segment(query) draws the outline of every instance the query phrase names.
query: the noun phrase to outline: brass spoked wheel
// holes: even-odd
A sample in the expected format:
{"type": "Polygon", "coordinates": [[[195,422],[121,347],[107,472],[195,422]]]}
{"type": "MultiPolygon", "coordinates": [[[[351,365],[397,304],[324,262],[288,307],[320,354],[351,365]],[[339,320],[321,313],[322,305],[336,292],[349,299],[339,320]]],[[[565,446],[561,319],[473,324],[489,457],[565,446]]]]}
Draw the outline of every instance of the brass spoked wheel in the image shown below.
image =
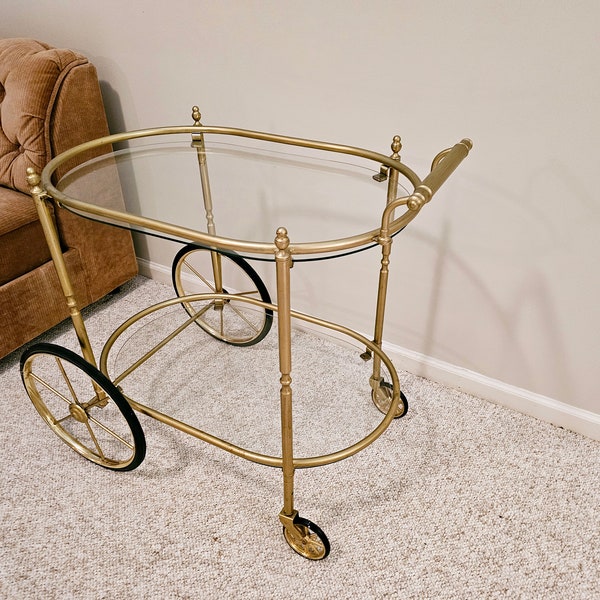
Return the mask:
{"type": "Polygon", "coordinates": [[[87,459],[108,469],[125,471],[134,469],[143,461],[146,449],[145,438],[140,424],[133,410],[115,385],[101,372],[74,352],[56,345],[43,343],[33,346],[21,356],[21,376],[30,398],[38,412],[54,432],[73,449],[87,459]]]}
{"type": "Polygon", "coordinates": [[[296,515],[292,526],[283,528],[284,536],[287,542],[294,551],[306,558],[312,560],[320,560],[326,558],[330,551],[330,545],[328,539],[321,529],[308,520],[296,515]]]}
{"type": "Polygon", "coordinates": [[[191,244],[181,249],[175,257],[172,268],[173,285],[178,296],[207,293],[223,293],[229,296],[226,300],[216,299],[182,303],[189,316],[200,315],[196,321],[200,327],[212,336],[227,343],[237,346],[249,346],[257,343],[265,337],[271,328],[273,317],[272,311],[238,299],[245,297],[271,304],[269,294],[261,278],[246,260],[234,253],[226,253],[191,244]]]}
{"type": "MultiPolygon", "coordinates": [[[[393,387],[389,382],[381,381],[371,392],[372,399],[375,405],[382,413],[387,414],[391,406],[393,395],[393,387]]],[[[400,400],[394,418],[401,418],[408,412],[408,401],[402,390],[400,393],[400,400]]]]}

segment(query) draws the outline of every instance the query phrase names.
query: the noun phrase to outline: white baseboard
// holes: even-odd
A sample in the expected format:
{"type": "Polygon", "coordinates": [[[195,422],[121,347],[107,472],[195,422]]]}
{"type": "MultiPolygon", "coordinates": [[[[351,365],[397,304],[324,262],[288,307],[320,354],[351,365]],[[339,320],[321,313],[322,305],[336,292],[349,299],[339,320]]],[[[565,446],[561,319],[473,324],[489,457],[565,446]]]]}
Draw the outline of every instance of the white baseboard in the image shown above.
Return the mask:
{"type": "Polygon", "coordinates": [[[397,367],[447,386],[536,418],[562,428],[576,432],[596,440],[600,440],[600,415],[559,401],[554,399],[492,378],[413,351],[384,342],[383,349],[397,367]]]}
{"type": "MultiPolygon", "coordinates": [[[[410,350],[405,348],[384,342],[383,349],[398,368],[508,408],[600,441],[600,415],[518,387],[410,350]]],[[[171,284],[171,273],[168,267],[142,259],[138,259],[139,271],[141,275],[163,283],[171,284]]],[[[311,329],[310,324],[302,324],[303,329],[311,329]]]]}
{"type": "Polygon", "coordinates": [[[140,275],[153,280],[171,285],[172,283],[172,278],[171,269],[163,265],[137,257],[137,260],[139,273],[140,275]]]}

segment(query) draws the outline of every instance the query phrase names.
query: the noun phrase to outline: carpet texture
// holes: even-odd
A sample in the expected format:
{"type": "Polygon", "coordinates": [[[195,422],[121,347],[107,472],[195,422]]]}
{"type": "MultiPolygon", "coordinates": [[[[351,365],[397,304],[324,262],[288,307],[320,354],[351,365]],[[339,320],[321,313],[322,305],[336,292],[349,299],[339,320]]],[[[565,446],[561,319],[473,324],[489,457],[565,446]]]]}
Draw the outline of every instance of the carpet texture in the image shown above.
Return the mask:
{"type": "MultiPolygon", "coordinates": [[[[35,411],[20,381],[18,352],[0,361],[0,444],[4,458],[0,478],[0,598],[12,599],[357,598],[600,598],[600,443],[405,373],[399,374],[410,405],[408,416],[394,422],[375,443],[359,454],[335,465],[296,471],[295,503],[301,515],[317,524],[328,535],[332,552],[326,560],[314,563],[295,554],[284,540],[277,516],[283,504],[281,471],[245,461],[141,415],[148,448],[146,459],[135,471],[120,473],[103,469],[78,456],[52,433],[35,411]]],[[[196,328],[187,330],[174,350],[168,348],[123,383],[124,390],[135,399],[175,415],[248,449],[279,455],[280,442],[275,328],[259,345],[249,348],[229,348],[196,328]]],[[[306,456],[338,450],[365,436],[382,418],[369,399],[368,370],[356,351],[304,332],[294,332],[293,365],[295,452],[306,456]]],[[[114,328],[138,310],[173,295],[167,286],[139,277],[119,292],[84,311],[94,349],[99,350],[114,328]]],[[[108,364],[116,373],[162,327],[179,319],[179,310],[157,315],[154,324],[116,343],[108,364]]],[[[38,338],[77,350],[77,342],[69,322],[38,338]]]]}

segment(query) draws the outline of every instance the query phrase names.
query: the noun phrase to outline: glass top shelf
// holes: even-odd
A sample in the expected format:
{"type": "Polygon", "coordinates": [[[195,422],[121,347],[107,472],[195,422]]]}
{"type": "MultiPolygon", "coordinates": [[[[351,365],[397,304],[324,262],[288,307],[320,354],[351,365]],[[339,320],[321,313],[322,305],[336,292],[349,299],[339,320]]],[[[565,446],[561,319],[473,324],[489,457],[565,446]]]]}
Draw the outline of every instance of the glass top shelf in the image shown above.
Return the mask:
{"type": "MultiPolygon", "coordinates": [[[[216,240],[229,240],[272,245],[278,228],[286,227],[292,246],[318,244],[328,240],[343,240],[378,230],[388,197],[388,183],[374,180],[379,171],[380,164],[368,159],[309,148],[292,148],[259,140],[235,139],[234,144],[210,137],[178,133],[129,139],[112,146],[99,146],[107,153],[91,159],[68,171],[55,185],[61,203],[78,214],[148,234],[184,242],[196,241],[176,230],[183,227],[216,240]]],[[[394,192],[394,198],[408,196],[411,183],[402,174],[394,192]]],[[[370,247],[375,241],[372,235],[366,242],[355,244],[356,248],[370,247]]],[[[247,248],[240,253],[256,258],[262,253],[247,248]]],[[[342,254],[335,249],[328,254],[342,254]]]]}

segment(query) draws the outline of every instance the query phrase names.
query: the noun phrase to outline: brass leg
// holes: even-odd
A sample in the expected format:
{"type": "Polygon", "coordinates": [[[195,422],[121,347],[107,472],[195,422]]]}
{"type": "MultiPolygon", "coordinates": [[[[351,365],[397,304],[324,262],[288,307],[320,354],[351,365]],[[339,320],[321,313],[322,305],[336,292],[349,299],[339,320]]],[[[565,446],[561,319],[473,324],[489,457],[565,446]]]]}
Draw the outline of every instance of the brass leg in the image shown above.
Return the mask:
{"type": "MultiPolygon", "coordinates": [[[[382,255],[378,289],[374,334],[374,343],[381,349],[383,334],[383,330],[389,273],[389,258],[391,251],[392,239],[388,237],[380,241],[382,245],[382,255]]],[[[371,385],[374,390],[381,380],[381,358],[376,354],[373,358],[373,371],[371,379],[371,385]]]]}
{"type": "MultiPolygon", "coordinates": [[[[382,253],[375,321],[374,342],[379,349],[382,345],[383,330],[389,273],[389,268],[392,238],[383,236],[379,239],[382,246],[382,253]]],[[[370,381],[372,399],[376,406],[382,413],[387,414],[392,404],[394,390],[392,385],[385,381],[381,373],[381,357],[376,353],[373,357],[373,369],[370,381]]],[[[408,407],[408,401],[400,390],[400,400],[393,418],[399,418],[406,414],[408,407]]]]}
{"type": "MultiPolygon", "coordinates": [[[[392,240],[389,235],[388,228],[390,222],[393,218],[393,209],[383,220],[378,241],[382,249],[382,255],[379,279],[374,332],[374,342],[379,349],[382,345],[384,320],[389,274],[389,268],[392,240]]],[[[381,358],[377,354],[373,358],[373,369],[370,383],[372,390],[372,398],[376,405],[382,412],[387,413],[391,404],[393,392],[392,386],[385,382],[381,374],[381,358]]],[[[399,172],[391,167],[388,172],[387,206],[396,200],[398,189],[399,172]]],[[[391,146],[392,152],[391,159],[400,161],[401,140],[399,136],[394,136],[391,146]]],[[[408,406],[403,394],[395,416],[399,417],[405,414],[408,406]]],[[[369,351],[362,355],[364,359],[369,359],[369,351]]]]}
{"type": "MultiPolygon", "coordinates": [[[[389,221],[393,219],[393,210],[382,225],[378,241],[382,247],[382,257],[379,281],[374,338],[374,342],[380,347],[382,342],[383,326],[389,268],[389,257],[391,250],[391,239],[388,234],[389,221]]],[[[384,173],[374,177],[378,181],[388,180],[386,203],[388,205],[395,201],[397,196],[399,177],[399,171],[388,167],[384,173]]],[[[371,383],[372,387],[380,381],[380,366],[382,361],[375,355],[371,383]]],[[[391,146],[393,152],[390,158],[400,161],[401,140],[399,136],[394,136],[391,146]]],[[[361,356],[365,360],[370,360],[371,352],[367,349],[361,356]]]]}
{"type": "Polygon", "coordinates": [[[30,192],[33,198],[48,246],[70,313],[71,318],[79,341],[84,358],[96,367],[95,359],[84,322],[79,309],[68,271],[63,256],[59,238],[54,219],[48,204],[51,200],[40,186],[40,176],[32,168],[28,168],[28,182],[31,187],[30,192]]]}
{"type": "Polygon", "coordinates": [[[320,528],[308,520],[300,517],[294,507],[294,472],[292,411],[291,366],[291,317],[290,272],[292,261],[289,249],[289,237],[285,228],[278,228],[275,240],[277,251],[275,256],[276,262],[279,346],[281,419],[282,441],[282,460],[284,503],[278,518],[283,525],[284,537],[292,549],[302,556],[311,560],[322,560],[330,553],[330,545],[326,536],[320,528]]]}
{"type": "MultiPolygon", "coordinates": [[[[196,148],[198,161],[207,228],[207,232],[211,235],[216,236],[216,228],[214,220],[212,197],[210,186],[204,136],[201,132],[197,134],[192,134],[192,146],[196,148]]],[[[211,252],[211,258],[215,292],[219,293],[223,293],[221,257],[217,252],[211,252]]],[[[194,126],[201,126],[201,116],[198,106],[192,107],[192,117],[194,120],[194,126]]],[[[223,306],[223,301],[219,300],[215,304],[215,308],[219,308],[223,306]]]]}
{"type": "Polygon", "coordinates": [[[282,459],[284,487],[284,506],[282,510],[282,515],[288,517],[294,517],[293,494],[294,474],[293,453],[292,403],[291,374],[291,328],[290,271],[292,264],[291,256],[289,250],[289,239],[285,228],[278,228],[275,243],[277,248],[276,257],[277,298],[278,310],[278,330],[280,377],[281,426],[282,430],[282,459]]]}

